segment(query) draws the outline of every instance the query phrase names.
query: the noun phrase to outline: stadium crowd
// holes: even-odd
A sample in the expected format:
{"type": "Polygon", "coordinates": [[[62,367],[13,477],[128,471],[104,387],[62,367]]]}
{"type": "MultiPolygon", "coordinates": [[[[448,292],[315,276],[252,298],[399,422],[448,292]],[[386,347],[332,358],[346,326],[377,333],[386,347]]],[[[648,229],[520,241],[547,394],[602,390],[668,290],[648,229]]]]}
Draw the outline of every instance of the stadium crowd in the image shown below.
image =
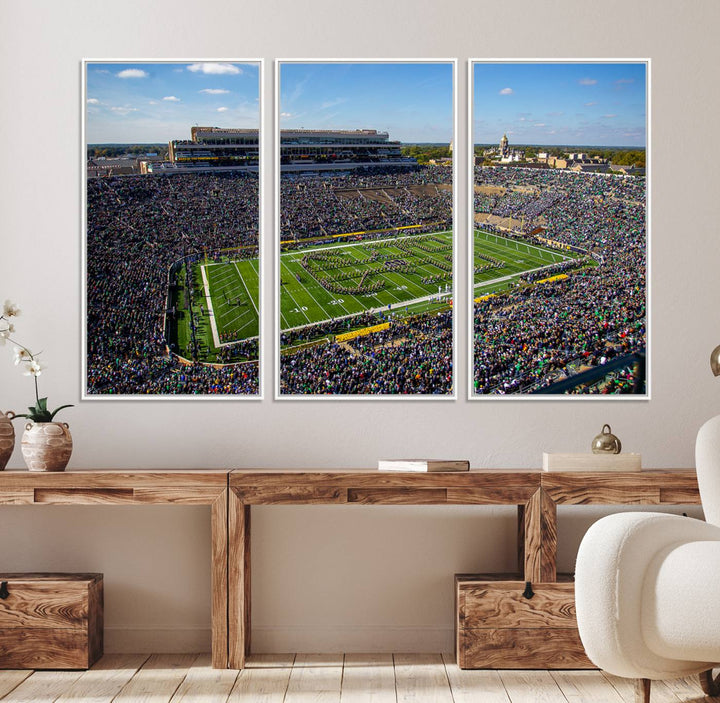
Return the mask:
{"type": "MultiPolygon", "coordinates": [[[[196,259],[213,250],[246,246],[245,256],[257,256],[258,232],[258,181],[256,175],[235,173],[201,173],[154,176],[131,176],[87,179],[87,390],[90,394],[256,394],[258,390],[257,344],[242,347],[256,355],[250,362],[223,366],[213,366],[197,363],[187,365],[166,352],[172,342],[165,337],[164,320],[167,304],[170,267],[185,257],[196,259]]],[[[232,346],[220,351],[219,362],[235,357],[232,346]]]]}
{"type": "MultiPolygon", "coordinates": [[[[446,394],[452,392],[452,311],[425,315],[406,322],[394,317],[387,330],[371,333],[343,343],[318,339],[386,321],[382,316],[364,314],[341,320],[332,320],[281,333],[281,346],[287,353],[281,355],[281,394],[376,394],[446,394]]],[[[306,178],[282,176],[280,193],[282,241],[307,239],[338,234],[425,224],[412,232],[435,231],[452,227],[452,169],[431,166],[412,169],[389,167],[343,175],[306,178]]],[[[345,283],[342,275],[330,275],[322,284],[330,290],[351,294],[378,284],[361,279],[359,283],[345,283]]],[[[382,260],[388,268],[410,266],[408,262],[399,258],[391,262],[373,247],[368,251],[372,260],[382,260]]],[[[450,250],[443,241],[429,241],[427,251],[450,250]]],[[[346,263],[327,259],[321,268],[330,271],[346,263]]],[[[369,241],[387,236],[379,233],[361,238],[369,241]]],[[[318,258],[315,254],[306,258],[308,266],[318,258]]],[[[449,255],[448,271],[453,270],[449,255]]]]}
{"type": "Polygon", "coordinates": [[[432,223],[434,229],[452,227],[452,190],[438,186],[452,184],[452,169],[428,166],[409,171],[405,168],[387,167],[345,175],[310,178],[299,178],[293,175],[283,175],[280,186],[281,241],[298,240],[344,233],[432,223]],[[417,192],[417,186],[424,186],[426,192],[417,192]]]}
{"type": "Polygon", "coordinates": [[[452,392],[453,384],[452,364],[453,352],[452,310],[408,319],[391,319],[389,329],[368,334],[342,343],[332,342],[313,345],[291,354],[281,355],[281,394],[397,395],[410,394],[447,394],[452,392]]]}
{"type": "MultiPolygon", "coordinates": [[[[598,265],[573,272],[561,280],[524,285],[567,270],[573,266],[559,265],[530,277],[506,293],[476,302],[474,310],[474,383],[477,394],[505,394],[540,389],[587,366],[596,366],[618,356],[644,350],[646,342],[646,251],[644,179],[525,169],[476,168],[476,185],[505,186],[505,195],[476,196],[476,208],[490,208],[482,211],[525,219],[525,230],[529,232],[540,224],[538,217],[542,214],[543,238],[594,253],[598,265]],[[519,186],[533,186],[533,195],[513,189],[519,186]]],[[[632,383],[618,381],[606,385],[604,392],[623,393],[632,391],[632,383]]]]}

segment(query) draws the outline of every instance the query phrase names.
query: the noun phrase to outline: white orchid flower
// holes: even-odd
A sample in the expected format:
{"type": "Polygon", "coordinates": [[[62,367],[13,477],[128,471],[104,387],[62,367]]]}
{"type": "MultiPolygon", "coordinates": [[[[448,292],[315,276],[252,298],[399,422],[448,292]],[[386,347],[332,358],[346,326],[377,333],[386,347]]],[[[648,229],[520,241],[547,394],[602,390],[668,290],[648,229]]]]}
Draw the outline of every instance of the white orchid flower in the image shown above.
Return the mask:
{"type": "Polygon", "coordinates": [[[29,350],[23,347],[16,347],[14,350],[14,362],[16,366],[24,362],[28,362],[32,360],[32,355],[29,350]]]}
{"type": "Polygon", "coordinates": [[[45,367],[41,363],[34,359],[26,362],[26,370],[24,371],[24,375],[29,376],[37,376],[41,375],[42,371],[45,367]]]}
{"type": "Polygon", "coordinates": [[[17,316],[21,314],[20,308],[9,300],[5,300],[3,308],[3,316],[8,318],[17,316]]]}
{"type": "Polygon", "coordinates": [[[3,346],[9,338],[11,334],[15,331],[13,324],[8,324],[7,328],[0,329],[0,346],[3,346]]]}

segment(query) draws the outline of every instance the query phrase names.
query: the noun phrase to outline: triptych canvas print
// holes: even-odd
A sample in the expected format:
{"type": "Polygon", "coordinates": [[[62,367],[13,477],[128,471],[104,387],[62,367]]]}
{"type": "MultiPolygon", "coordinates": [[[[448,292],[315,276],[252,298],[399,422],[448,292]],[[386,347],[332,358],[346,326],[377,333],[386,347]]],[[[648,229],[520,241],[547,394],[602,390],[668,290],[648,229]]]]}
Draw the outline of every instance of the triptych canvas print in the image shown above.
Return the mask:
{"type": "Polygon", "coordinates": [[[469,144],[458,152],[458,66],[453,60],[277,61],[274,134],[263,134],[262,61],[99,61],[84,62],[84,176],[85,398],[261,398],[261,364],[272,366],[276,398],[456,398],[459,357],[466,355],[469,399],[581,397],[647,398],[647,229],[648,61],[573,61],[471,61],[469,65],[469,144]],[[274,299],[264,300],[262,272],[273,271],[274,299]],[[468,326],[468,349],[458,349],[458,319],[468,326]],[[265,198],[275,205],[274,222],[260,222],[265,198]],[[458,190],[469,193],[467,219],[457,211],[458,190]],[[268,166],[275,177],[271,193],[262,172],[268,166]],[[458,261],[460,238],[469,258],[458,261]]]}

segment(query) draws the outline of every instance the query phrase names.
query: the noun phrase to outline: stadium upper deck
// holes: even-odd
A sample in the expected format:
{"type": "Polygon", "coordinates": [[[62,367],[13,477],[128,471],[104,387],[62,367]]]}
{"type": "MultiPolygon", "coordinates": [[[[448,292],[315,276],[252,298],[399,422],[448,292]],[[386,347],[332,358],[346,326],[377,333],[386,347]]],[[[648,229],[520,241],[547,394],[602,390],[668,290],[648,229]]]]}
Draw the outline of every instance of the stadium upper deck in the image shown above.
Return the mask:
{"type": "MultiPolygon", "coordinates": [[[[370,129],[346,130],[281,130],[280,137],[281,143],[280,152],[282,168],[287,171],[308,170],[352,169],[364,166],[395,164],[416,164],[415,159],[402,157],[400,141],[390,141],[388,133],[370,129]]],[[[247,167],[257,167],[259,155],[259,134],[257,129],[226,129],[214,127],[191,127],[191,140],[174,140],[169,142],[169,158],[175,164],[247,167]]]]}

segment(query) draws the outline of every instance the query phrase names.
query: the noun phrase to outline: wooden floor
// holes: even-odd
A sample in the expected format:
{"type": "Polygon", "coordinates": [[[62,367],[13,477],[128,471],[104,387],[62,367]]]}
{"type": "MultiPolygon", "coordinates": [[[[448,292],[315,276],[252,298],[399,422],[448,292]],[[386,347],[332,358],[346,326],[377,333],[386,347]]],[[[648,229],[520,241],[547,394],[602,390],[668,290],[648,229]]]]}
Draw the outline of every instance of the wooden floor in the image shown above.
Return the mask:
{"type": "MultiPolygon", "coordinates": [[[[0,700],[4,703],[43,703],[75,701],[90,703],[180,703],[227,703],[245,701],[264,703],[332,702],[351,703],[633,703],[633,682],[594,671],[461,671],[451,655],[403,654],[255,655],[244,671],[211,669],[209,655],[117,655],[107,655],[87,672],[27,671],[0,671],[0,700]]],[[[671,703],[715,700],[704,697],[696,678],[653,683],[652,703],[671,703]]]]}

